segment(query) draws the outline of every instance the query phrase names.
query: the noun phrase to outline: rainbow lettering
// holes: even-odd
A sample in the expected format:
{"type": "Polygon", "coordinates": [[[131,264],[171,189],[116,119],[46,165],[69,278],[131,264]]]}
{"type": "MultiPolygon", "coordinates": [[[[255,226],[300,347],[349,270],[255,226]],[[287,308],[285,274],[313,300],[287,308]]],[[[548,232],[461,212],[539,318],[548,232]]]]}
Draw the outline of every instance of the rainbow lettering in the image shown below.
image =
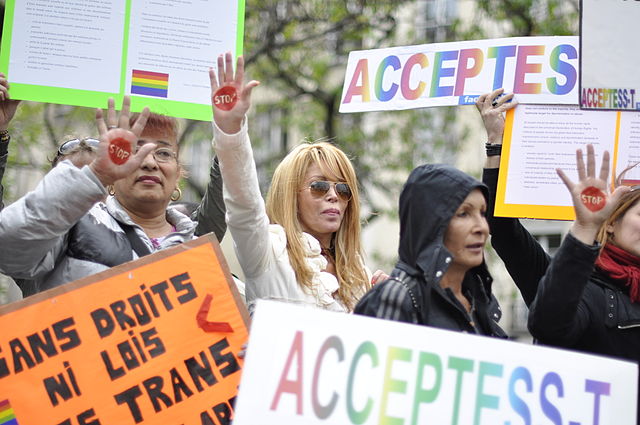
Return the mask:
{"type": "Polygon", "coordinates": [[[577,37],[523,37],[519,38],[456,42],[351,52],[346,73],[340,112],[406,109],[423,107],[474,103],[480,94],[504,87],[506,92],[514,92],[518,100],[530,103],[547,103],[574,104],[578,102],[578,60],[577,37]]]}
{"type": "Polygon", "coordinates": [[[147,71],[133,69],[132,73],[131,94],[138,94],[142,95],[168,98],[168,92],[169,74],[147,71]]]}
{"type": "Polygon", "coordinates": [[[407,61],[402,72],[401,85],[402,95],[407,99],[414,100],[420,97],[426,88],[426,83],[420,80],[415,89],[412,89],[409,82],[414,68],[417,65],[423,70],[428,67],[428,59],[423,53],[419,53],[411,56],[407,61]]]}
{"type": "Polygon", "coordinates": [[[640,110],[640,104],[636,102],[635,96],[636,90],[631,88],[616,88],[612,89],[602,88],[588,88],[582,87],[581,100],[581,107],[587,109],[617,109],[640,110]]]}
{"type": "MultiPolygon", "coordinates": [[[[311,364],[305,364],[304,332],[296,331],[275,391],[270,397],[270,410],[287,415],[305,416],[305,398],[310,397],[313,416],[323,420],[339,414],[338,409],[343,408],[351,424],[364,424],[373,414],[380,425],[417,424],[427,420],[430,405],[443,399],[450,400],[451,425],[462,425],[458,415],[465,409],[472,409],[473,423],[480,424],[487,411],[500,409],[500,396],[504,395],[511,411],[527,424],[548,421],[555,423],[566,423],[562,410],[562,399],[577,394],[567,394],[562,376],[552,369],[535,376],[527,366],[519,366],[509,369],[502,363],[415,350],[403,347],[389,346],[384,353],[371,341],[362,341],[353,353],[348,353],[347,345],[339,336],[333,335],[325,339],[311,364]],[[374,373],[381,368],[383,379],[378,388],[371,388],[364,404],[362,395],[354,392],[357,381],[374,373]],[[400,417],[391,414],[391,398],[413,397],[411,411],[400,417]],[[322,376],[336,376],[335,371],[347,368],[346,386],[332,380],[331,391],[327,392],[328,385],[321,385],[322,376]],[[417,378],[412,382],[395,377],[395,369],[412,370],[417,378]],[[468,395],[471,388],[476,393],[471,406],[463,406],[463,393],[468,395]],[[453,395],[445,393],[445,381],[454,382],[453,395]],[[281,400],[289,398],[288,406],[295,406],[294,412],[282,406],[281,400]],[[430,378],[426,387],[424,377],[427,373],[430,378]],[[304,376],[312,376],[311,382],[305,380],[304,376]],[[313,373],[307,372],[307,367],[312,367],[313,373]]],[[[583,408],[588,412],[593,424],[599,423],[601,406],[611,394],[611,383],[585,378],[581,396],[590,403],[583,408]]]]}

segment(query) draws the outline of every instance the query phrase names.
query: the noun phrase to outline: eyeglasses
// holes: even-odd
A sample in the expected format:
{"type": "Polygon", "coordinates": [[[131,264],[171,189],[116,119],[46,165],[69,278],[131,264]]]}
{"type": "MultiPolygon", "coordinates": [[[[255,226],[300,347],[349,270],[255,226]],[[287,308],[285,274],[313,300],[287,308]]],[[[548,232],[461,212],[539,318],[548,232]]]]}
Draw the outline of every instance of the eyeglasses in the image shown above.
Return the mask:
{"type": "Polygon", "coordinates": [[[78,139],[76,138],[65,141],[62,145],[59,146],[58,151],[58,155],[67,155],[73,152],[77,148],[83,145],[90,148],[91,150],[96,151],[100,142],[94,138],[88,138],[78,139]]]}
{"type": "MultiPolygon", "coordinates": [[[[176,159],[178,155],[174,151],[168,148],[158,148],[151,152],[156,162],[161,163],[166,163],[176,159]]],[[[141,146],[136,146],[135,152],[136,154],[141,146]]]]}
{"type": "Polygon", "coordinates": [[[335,191],[339,198],[345,201],[349,201],[352,197],[352,193],[350,188],[347,183],[341,183],[325,181],[312,181],[309,185],[310,192],[315,196],[319,197],[325,195],[330,189],[333,185],[335,191]]]}

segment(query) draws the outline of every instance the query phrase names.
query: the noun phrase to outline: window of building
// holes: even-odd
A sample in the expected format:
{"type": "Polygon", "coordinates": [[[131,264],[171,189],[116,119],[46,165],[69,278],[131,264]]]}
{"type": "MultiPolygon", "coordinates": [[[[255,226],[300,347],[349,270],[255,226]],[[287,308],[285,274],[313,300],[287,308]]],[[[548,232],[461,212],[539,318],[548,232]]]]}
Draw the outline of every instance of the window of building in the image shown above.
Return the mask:
{"type": "Polygon", "coordinates": [[[421,11],[418,15],[417,29],[424,34],[425,41],[429,43],[443,42],[449,39],[453,36],[453,24],[457,16],[457,7],[456,0],[420,0],[417,5],[421,11]]]}

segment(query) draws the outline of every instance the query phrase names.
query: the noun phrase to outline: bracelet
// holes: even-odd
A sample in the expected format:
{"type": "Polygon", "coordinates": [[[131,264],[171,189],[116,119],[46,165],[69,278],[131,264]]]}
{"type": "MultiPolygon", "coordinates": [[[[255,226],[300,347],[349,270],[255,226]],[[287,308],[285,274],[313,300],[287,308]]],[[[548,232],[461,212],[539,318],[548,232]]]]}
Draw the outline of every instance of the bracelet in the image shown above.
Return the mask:
{"type": "Polygon", "coordinates": [[[0,132],[0,141],[7,141],[10,139],[9,132],[8,130],[3,130],[1,131],[0,132]]]}
{"type": "Polygon", "coordinates": [[[493,144],[489,142],[488,141],[485,145],[486,151],[486,155],[487,157],[494,156],[500,156],[501,154],[502,144],[493,144]]]}

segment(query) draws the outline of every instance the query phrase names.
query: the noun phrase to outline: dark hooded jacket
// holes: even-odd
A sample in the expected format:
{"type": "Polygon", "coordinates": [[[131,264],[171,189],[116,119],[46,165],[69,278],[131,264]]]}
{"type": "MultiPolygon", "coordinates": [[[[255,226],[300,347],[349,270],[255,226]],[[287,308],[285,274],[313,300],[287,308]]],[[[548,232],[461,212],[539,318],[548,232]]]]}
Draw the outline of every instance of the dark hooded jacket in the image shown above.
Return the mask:
{"type": "Polygon", "coordinates": [[[467,332],[506,338],[505,332],[496,324],[502,315],[498,303],[491,293],[492,280],[485,263],[468,271],[463,282],[463,292],[472,305],[473,314],[469,314],[450,289],[440,287],[440,281],[454,258],[444,245],[445,232],[453,215],[472,190],[480,189],[488,203],[488,189],[483,183],[450,166],[428,164],[416,168],[410,175],[400,195],[400,235],[399,260],[389,279],[377,285],[362,298],[355,308],[355,313],[374,317],[430,326],[457,331],[467,332]]]}

